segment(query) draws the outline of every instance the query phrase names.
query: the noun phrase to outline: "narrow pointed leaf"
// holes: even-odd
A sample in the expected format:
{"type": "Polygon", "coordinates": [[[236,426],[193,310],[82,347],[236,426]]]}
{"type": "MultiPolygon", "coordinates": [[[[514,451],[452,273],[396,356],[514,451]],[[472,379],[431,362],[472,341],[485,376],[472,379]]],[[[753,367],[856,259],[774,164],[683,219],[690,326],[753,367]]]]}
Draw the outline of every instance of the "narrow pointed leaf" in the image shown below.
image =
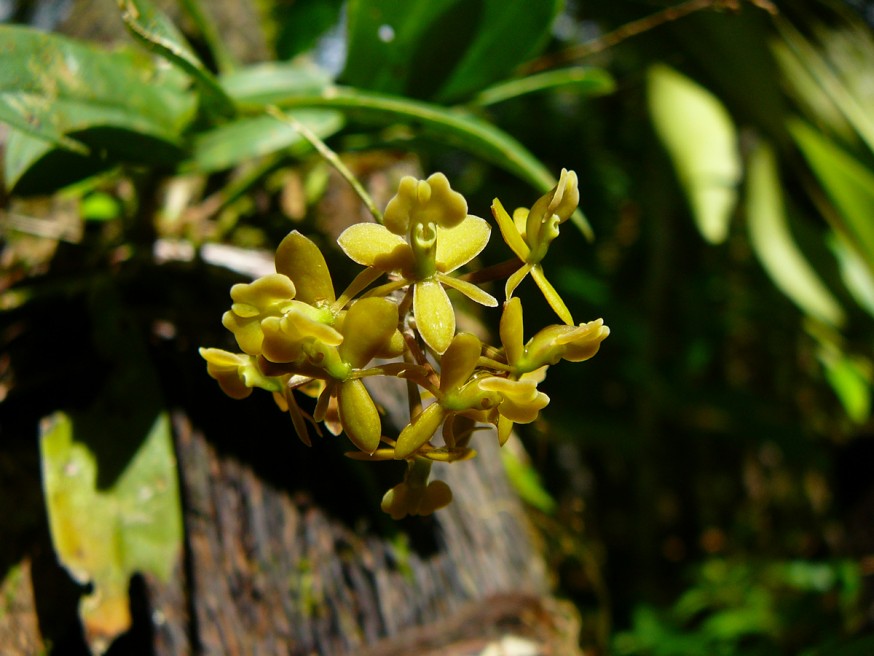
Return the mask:
{"type": "Polygon", "coordinates": [[[874,273],[874,191],[874,170],[866,166],[808,124],[800,120],[792,120],[788,126],[791,134],[815,174],[838,211],[842,222],[840,229],[851,237],[851,241],[864,261],[868,263],[870,270],[874,273]]]}
{"type": "Polygon", "coordinates": [[[749,163],[746,208],[751,243],[758,258],[776,285],[805,312],[829,324],[839,326],[845,321],[844,311],[796,245],[788,226],[783,201],[776,161],[772,149],[767,144],[761,143],[752,154],[749,163]]]}

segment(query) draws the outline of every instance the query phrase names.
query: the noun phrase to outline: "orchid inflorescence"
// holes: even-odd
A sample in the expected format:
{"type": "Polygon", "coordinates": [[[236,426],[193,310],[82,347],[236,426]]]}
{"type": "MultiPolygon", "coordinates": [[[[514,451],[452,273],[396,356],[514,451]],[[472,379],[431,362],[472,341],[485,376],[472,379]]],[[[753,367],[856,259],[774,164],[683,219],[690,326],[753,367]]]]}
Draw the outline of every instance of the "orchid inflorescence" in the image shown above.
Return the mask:
{"type": "Polygon", "coordinates": [[[468,214],[467,202],[439,172],[423,180],[405,176],[386,208],[382,222],[353,224],[338,237],[339,246],[351,260],[366,267],[338,297],[325,259],[316,244],[295,230],[278,245],[274,273],[231,288],[232,307],[223,315],[222,324],[233,333],[242,354],[215,348],[200,348],[209,373],[231,398],[244,399],[257,387],[272,393],[279,407],[290,414],[297,436],[310,446],[310,426],[321,436],[320,425],[336,436],[343,431],[358,450],[346,454],[356,459],[372,461],[405,460],[408,464],[404,480],[384,495],[381,508],[395,518],[428,514],[452,501],[452,493],[444,481],[429,481],[431,463],[466,460],[476,455],[469,443],[478,425],[493,424],[501,446],[509,439],[514,423],[532,423],[550,400],[538,387],[549,366],[563,360],[578,362],[594,357],[609,331],[601,319],[575,325],[564,302],[545,276],[541,263],[562,224],[575,211],[580,198],[576,173],[563,170],[558,183],[529,209],[519,208],[510,216],[496,198],[491,209],[503,237],[515,256],[509,265],[493,269],[509,272],[499,329],[501,348],[483,344],[475,334],[456,331],[455,311],[445,288],[450,288],[487,307],[498,307],[498,300],[456,271],[476,258],[486,246],[492,229],[487,221],[468,214]],[[379,410],[363,380],[373,376],[391,376],[406,381],[410,399],[410,422],[395,438],[384,434],[379,410]],[[522,302],[512,293],[529,274],[563,323],[545,327],[525,342],[522,302]],[[311,416],[299,406],[295,392],[316,399],[311,416]]]}

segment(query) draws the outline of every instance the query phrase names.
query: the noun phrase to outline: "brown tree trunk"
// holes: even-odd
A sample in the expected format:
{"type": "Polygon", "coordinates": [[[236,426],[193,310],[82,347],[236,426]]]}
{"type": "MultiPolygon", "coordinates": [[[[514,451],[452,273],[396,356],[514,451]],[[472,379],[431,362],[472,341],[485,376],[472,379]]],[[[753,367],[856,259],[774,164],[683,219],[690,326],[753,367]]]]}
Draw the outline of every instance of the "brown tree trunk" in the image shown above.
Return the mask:
{"type": "MultiPolygon", "coordinates": [[[[378,513],[350,516],[318,486],[296,490],[257,472],[258,465],[216,443],[185,413],[179,410],[174,417],[186,533],[185,549],[174,578],[167,583],[140,576],[130,586],[135,628],[118,640],[109,653],[172,655],[197,654],[320,654],[479,654],[491,644],[510,645],[515,641],[537,654],[575,654],[578,629],[573,611],[549,597],[546,569],[522,508],[505,477],[494,435],[482,434],[476,439],[480,456],[473,461],[435,467],[434,476],[446,480],[456,493],[453,503],[430,518],[413,518],[396,523],[378,513]]],[[[33,654],[53,643],[57,653],[76,653],[76,590],[53,559],[46,530],[38,529],[14,576],[5,579],[0,634],[4,654],[33,654]]],[[[336,458],[338,454],[317,453],[302,449],[302,467],[315,467],[315,461],[336,458]]],[[[354,491],[354,485],[319,475],[323,487],[354,491]]],[[[353,468],[379,466],[351,462],[353,468]]]]}

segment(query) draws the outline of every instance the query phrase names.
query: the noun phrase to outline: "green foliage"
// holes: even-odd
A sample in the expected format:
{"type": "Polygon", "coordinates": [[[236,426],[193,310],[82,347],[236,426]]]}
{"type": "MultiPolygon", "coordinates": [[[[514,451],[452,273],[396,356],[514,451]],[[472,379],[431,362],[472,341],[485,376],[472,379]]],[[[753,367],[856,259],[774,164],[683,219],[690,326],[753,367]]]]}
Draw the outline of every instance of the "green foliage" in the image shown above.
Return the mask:
{"type": "Polygon", "coordinates": [[[853,613],[860,586],[860,573],[854,563],[845,561],[829,562],[801,561],[775,562],[732,562],[713,558],[695,570],[693,583],[667,612],[641,605],[635,611],[631,630],[617,635],[614,640],[614,653],[626,655],[679,656],[705,653],[725,655],[787,653],[820,653],[806,648],[815,643],[830,643],[829,653],[850,653],[862,644],[838,640],[835,636],[814,634],[822,624],[813,620],[817,612],[833,615],[842,623],[851,624],[857,620],[853,613]]]}
{"type": "MultiPolygon", "coordinates": [[[[178,498],[131,510],[131,480],[150,486],[173,468],[166,417],[151,380],[130,375],[120,387],[152,390],[136,431],[124,430],[117,413],[129,406],[100,383],[73,385],[94,392],[86,405],[58,394],[58,384],[124,361],[147,371],[149,359],[103,348],[128,336],[106,335],[20,363],[21,347],[46,304],[66,323],[111,327],[117,319],[117,302],[77,314],[55,308],[97,296],[91,283],[112,273],[142,325],[201,365],[192,344],[238,345],[243,353],[204,349],[210,374],[236,399],[262,387],[290,414],[297,435],[311,442],[313,411],[330,433],[346,428],[357,460],[407,460],[406,478],[383,497],[382,508],[393,517],[429,513],[452,500],[448,486],[429,479],[431,465],[474,456],[475,418],[496,424],[503,442],[516,422],[535,456],[530,463],[501,452],[519,496],[555,520],[553,569],[562,591],[580,601],[584,643],[606,652],[611,610],[616,612],[615,654],[751,653],[858,654],[871,652],[871,641],[859,637],[866,584],[851,521],[865,510],[846,478],[843,453],[870,431],[874,369],[874,235],[871,222],[874,155],[870,83],[874,38],[858,16],[820,0],[783,4],[770,16],[768,2],[690,3],[647,17],[652,4],[354,0],[347,4],[347,32],[340,34],[339,1],[259,2],[267,61],[252,62],[213,20],[213,4],[179,0],[186,20],[177,25],[147,0],[120,1],[125,40],[111,47],[18,26],[0,26],[0,115],[5,131],[2,293],[4,357],[0,359],[0,397],[38,400],[46,422],[43,440],[47,490],[66,480],[62,493],[46,496],[53,533],[64,564],[115,599],[134,570],[163,574],[178,552],[178,498]],[[363,210],[343,195],[320,156],[377,197],[380,209],[410,169],[447,171],[479,217],[460,228],[400,219],[397,201],[385,224],[353,225],[363,210]],[[365,381],[374,376],[401,377],[434,404],[414,403],[411,426],[389,437],[365,381]],[[238,282],[223,335],[214,318],[198,319],[211,298],[226,298],[228,279],[200,259],[248,273],[253,247],[277,247],[277,275],[238,282]],[[84,556],[108,565],[81,569],[55,526],[78,521],[71,504],[92,503],[103,523],[82,528],[84,556]],[[586,368],[552,367],[544,381],[538,366],[589,358],[605,334],[601,322],[569,326],[568,317],[605,315],[615,334],[586,368]],[[570,215],[552,190],[561,164],[577,172],[581,207],[570,215]],[[197,294],[184,295],[179,263],[164,262],[167,249],[196,253],[197,294]],[[494,346],[470,335],[457,313],[466,305],[490,318],[494,346]],[[346,41],[346,65],[337,78],[314,63],[330,54],[327,34],[346,41]],[[106,554],[109,531],[117,544],[137,541],[127,558],[106,554]],[[578,234],[555,238],[566,220],[597,241],[583,248],[578,234]],[[70,485],[62,463],[76,462],[84,474],[70,485]],[[487,238],[496,225],[513,254],[498,246],[487,238]],[[147,518],[155,532],[127,525],[131,516],[147,518]]],[[[123,627],[104,631],[103,646],[123,627]]]]}

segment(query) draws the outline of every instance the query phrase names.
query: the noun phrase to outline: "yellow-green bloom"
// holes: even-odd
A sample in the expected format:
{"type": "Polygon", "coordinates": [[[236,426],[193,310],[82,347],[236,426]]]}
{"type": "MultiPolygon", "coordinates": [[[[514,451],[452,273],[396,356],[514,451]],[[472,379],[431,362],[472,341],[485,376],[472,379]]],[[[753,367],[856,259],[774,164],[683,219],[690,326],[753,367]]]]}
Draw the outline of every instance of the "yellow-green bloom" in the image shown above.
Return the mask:
{"type": "Polygon", "coordinates": [[[511,218],[497,198],[493,200],[492,211],[505,241],[522,263],[521,267],[508,278],[505,287],[506,300],[510,299],[514,291],[525,277],[530,274],[552,308],[565,323],[570,325],[574,323],[571,315],[564,302],[546,277],[541,263],[547,253],[550,244],[559,235],[559,226],[573,214],[579,202],[578,178],[574,172],[563,168],[558,183],[535,203],[530,210],[518,208],[511,218]]]}
{"type": "Polygon", "coordinates": [[[230,292],[233,303],[231,309],[222,316],[222,324],[233,333],[241,350],[250,355],[260,355],[264,336],[261,326],[262,321],[268,317],[280,317],[290,307],[296,292],[295,284],[286,276],[281,274],[269,274],[249,283],[242,283],[233,285],[230,292]]]}
{"type": "MultiPolygon", "coordinates": [[[[498,396],[480,388],[474,375],[482,349],[481,341],[474,335],[466,333],[458,333],[440,359],[440,382],[435,401],[414,418],[409,425],[402,430],[395,445],[395,458],[405,459],[417,452],[427,458],[428,452],[420,452],[421,448],[429,442],[444,421],[449,421],[449,433],[443,432],[448,439],[447,447],[451,450],[455,448],[452,421],[456,415],[466,416],[476,419],[485,417],[485,412],[493,408],[500,400],[498,396]]],[[[454,453],[447,452],[447,458],[464,459],[466,449],[454,453]]]]}
{"type": "Polygon", "coordinates": [[[443,173],[436,173],[423,181],[408,177],[402,179],[397,195],[389,202],[385,214],[385,225],[371,224],[355,224],[339,235],[338,244],[353,261],[385,273],[397,273],[401,278],[393,287],[413,286],[413,312],[418,330],[426,344],[439,354],[444,352],[454,336],[456,323],[454,310],[443,286],[456,289],[476,302],[491,307],[497,306],[497,300],[473,284],[448,275],[472,260],[486,247],[491,230],[489,224],[481,218],[467,214],[467,204],[463,197],[451,189],[443,173]]]}
{"type": "Polygon", "coordinates": [[[248,397],[255,386],[272,392],[278,391],[283,387],[280,379],[263,375],[257,364],[257,359],[253,356],[246,354],[238,354],[215,348],[200,348],[199,353],[207,362],[207,373],[218,382],[222,390],[230,397],[236,399],[242,399],[248,397]]]}
{"type": "Polygon", "coordinates": [[[434,480],[423,486],[413,486],[406,482],[400,483],[389,490],[384,496],[381,503],[381,509],[388,514],[396,521],[410,515],[427,516],[452,502],[452,491],[444,481],[434,480]]]}
{"type": "Polygon", "coordinates": [[[522,304],[518,297],[513,297],[505,303],[499,330],[501,340],[507,360],[513,374],[518,376],[557,363],[562,359],[573,362],[581,362],[594,356],[600,348],[600,344],[611,333],[602,318],[576,326],[560,325],[546,326],[525,344],[522,304]]]}
{"type": "Polygon", "coordinates": [[[428,515],[452,502],[452,491],[446,483],[438,480],[429,482],[431,467],[431,462],[420,457],[410,462],[403,482],[390,489],[383,497],[381,505],[382,510],[390,515],[393,519],[397,520],[409,515],[428,515]]]}
{"type": "Polygon", "coordinates": [[[389,349],[398,325],[398,310],[395,304],[384,298],[364,298],[353,303],[343,320],[340,328],[343,336],[342,343],[337,347],[317,343],[308,356],[312,365],[324,367],[327,375],[331,378],[320,395],[314,419],[321,420],[325,417],[331,397],[336,397],[339,422],[346,434],[356,447],[367,453],[375,452],[381,440],[381,422],[377,408],[361,379],[353,376],[354,372],[367,366],[373,358],[389,349]]]}

